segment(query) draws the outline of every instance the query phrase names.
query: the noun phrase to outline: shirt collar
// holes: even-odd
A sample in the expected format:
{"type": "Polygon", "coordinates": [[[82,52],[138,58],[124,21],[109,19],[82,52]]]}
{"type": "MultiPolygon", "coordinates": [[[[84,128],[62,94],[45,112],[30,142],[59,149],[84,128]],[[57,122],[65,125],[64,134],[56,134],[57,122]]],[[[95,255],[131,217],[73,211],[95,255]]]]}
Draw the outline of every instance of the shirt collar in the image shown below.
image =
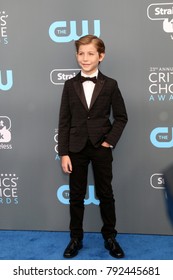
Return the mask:
{"type": "Polygon", "coordinates": [[[87,75],[81,71],[81,76],[88,77],[95,77],[96,76],[97,78],[98,74],[98,68],[93,74],[89,75],[87,75]]]}

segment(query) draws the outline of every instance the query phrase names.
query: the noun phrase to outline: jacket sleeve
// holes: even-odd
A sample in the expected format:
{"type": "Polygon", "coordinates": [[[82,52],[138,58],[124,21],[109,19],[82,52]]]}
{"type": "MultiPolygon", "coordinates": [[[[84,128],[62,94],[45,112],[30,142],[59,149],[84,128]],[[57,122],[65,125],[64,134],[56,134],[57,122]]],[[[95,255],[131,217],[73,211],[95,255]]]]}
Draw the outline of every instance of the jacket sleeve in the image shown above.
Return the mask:
{"type": "Polygon", "coordinates": [[[115,147],[119,140],[125,127],[128,120],[128,118],[125,105],[124,100],[118,86],[117,82],[116,81],[112,95],[112,111],[113,119],[112,128],[106,136],[105,139],[105,141],[112,145],[114,147],[115,147]]]}
{"type": "Polygon", "coordinates": [[[68,84],[66,81],[63,89],[60,107],[59,118],[58,137],[58,152],[59,156],[68,155],[69,151],[69,133],[71,122],[71,116],[69,103],[68,92],[68,84]]]}

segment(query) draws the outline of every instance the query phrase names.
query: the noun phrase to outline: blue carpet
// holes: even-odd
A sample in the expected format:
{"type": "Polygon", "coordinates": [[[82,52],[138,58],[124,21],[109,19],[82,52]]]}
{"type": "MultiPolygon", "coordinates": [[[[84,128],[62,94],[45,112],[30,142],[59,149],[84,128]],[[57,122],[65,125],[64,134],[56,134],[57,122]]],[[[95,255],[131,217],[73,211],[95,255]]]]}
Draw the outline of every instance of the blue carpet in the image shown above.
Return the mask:
{"type": "MultiPolygon", "coordinates": [[[[63,252],[69,241],[69,232],[58,232],[36,231],[10,231],[2,230],[0,233],[0,259],[3,260],[63,260],[63,252]]],[[[118,234],[117,240],[124,250],[126,255],[125,260],[173,260],[173,236],[153,235],[129,234],[118,234]]],[[[82,248],[79,254],[73,259],[78,260],[113,260],[108,251],[104,247],[103,239],[100,233],[85,233],[83,250],[82,248]]]]}

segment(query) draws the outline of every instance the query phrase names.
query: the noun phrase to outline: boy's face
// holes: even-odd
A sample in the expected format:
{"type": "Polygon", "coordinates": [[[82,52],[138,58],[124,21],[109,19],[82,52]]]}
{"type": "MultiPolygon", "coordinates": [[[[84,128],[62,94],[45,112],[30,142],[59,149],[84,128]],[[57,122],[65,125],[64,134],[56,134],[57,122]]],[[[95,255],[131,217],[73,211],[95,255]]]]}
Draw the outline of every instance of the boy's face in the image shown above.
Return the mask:
{"type": "Polygon", "coordinates": [[[98,63],[102,61],[105,55],[104,53],[99,54],[94,44],[92,43],[85,45],[81,45],[77,54],[76,55],[77,60],[82,70],[86,75],[90,75],[94,73],[98,68],[98,63]]]}

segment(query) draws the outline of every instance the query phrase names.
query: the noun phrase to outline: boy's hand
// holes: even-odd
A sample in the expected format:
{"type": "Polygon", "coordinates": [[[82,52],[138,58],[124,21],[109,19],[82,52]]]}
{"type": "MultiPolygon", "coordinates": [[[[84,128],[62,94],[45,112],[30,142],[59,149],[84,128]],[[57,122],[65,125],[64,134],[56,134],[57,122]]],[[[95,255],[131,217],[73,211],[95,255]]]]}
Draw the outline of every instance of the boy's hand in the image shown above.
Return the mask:
{"type": "Polygon", "coordinates": [[[69,175],[72,171],[72,166],[70,158],[68,155],[65,155],[61,157],[61,164],[62,168],[65,173],[69,173],[69,175]]]}
{"type": "Polygon", "coordinates": [[[104,147],[109,148],[111,145],[108,143],[104,141],[101,145],[104,147]]]}

